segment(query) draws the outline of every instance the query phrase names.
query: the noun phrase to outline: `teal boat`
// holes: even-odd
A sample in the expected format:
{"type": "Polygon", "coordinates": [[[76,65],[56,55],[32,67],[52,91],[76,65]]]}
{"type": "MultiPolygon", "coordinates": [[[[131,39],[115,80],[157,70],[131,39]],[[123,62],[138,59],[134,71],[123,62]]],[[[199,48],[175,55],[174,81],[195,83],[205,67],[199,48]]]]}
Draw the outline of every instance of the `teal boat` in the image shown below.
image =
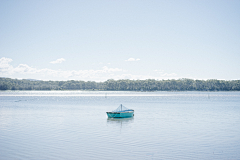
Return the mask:
{"type": "Polygon", "coordinates": [[[109,119],[110,118],[126,118],[133,117],[134,115],[134,111],[133,109],[129,109],[124,106],[121,104],[117,109],[111,112],[106,112],[109,119]]]}

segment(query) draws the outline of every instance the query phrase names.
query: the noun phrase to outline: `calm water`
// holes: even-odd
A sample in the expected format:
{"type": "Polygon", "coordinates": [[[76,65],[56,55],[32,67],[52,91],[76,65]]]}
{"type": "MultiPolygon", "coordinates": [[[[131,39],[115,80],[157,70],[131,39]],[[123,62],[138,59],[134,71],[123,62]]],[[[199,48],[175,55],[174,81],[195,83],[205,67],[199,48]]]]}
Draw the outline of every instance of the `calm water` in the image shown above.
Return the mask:
{"type": "Polygon", "coordinates": [[[0,160],[22,160],[30,159],[42,160],[49,159],[53,160],[92,159],[202,159],[214,159],[218,160],[223,159],[240,159],[240,92],[127,92],[94,92],[72,91],[32,91],[12,92],[9,91],[5,92],[0,92],[0,160]],[[128,108],[135,109],[135,114],[134,118],[121,119],[108,119],[105,112],[115,110],[121,103],[128,108]]]}

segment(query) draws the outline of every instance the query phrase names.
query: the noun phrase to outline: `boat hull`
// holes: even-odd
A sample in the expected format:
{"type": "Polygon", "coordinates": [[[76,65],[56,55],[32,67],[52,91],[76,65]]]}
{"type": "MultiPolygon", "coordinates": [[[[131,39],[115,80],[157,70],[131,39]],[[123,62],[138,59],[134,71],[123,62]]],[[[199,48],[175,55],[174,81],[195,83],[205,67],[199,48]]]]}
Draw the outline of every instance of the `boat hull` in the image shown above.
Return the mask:
{"type": "Polygon", "coordinates": [[[126,118],[133,117],[134,116],[134,112],[106,112],[109,119],[110,118],[126,118]]]}

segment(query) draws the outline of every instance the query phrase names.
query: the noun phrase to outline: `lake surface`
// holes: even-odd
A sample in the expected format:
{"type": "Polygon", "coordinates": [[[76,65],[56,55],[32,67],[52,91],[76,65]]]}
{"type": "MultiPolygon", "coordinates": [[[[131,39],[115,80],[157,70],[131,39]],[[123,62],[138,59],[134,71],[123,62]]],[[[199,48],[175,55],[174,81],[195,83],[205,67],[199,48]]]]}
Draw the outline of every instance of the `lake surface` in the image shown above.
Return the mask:
{"type": "Polygon", "coordinates": [[[2,91],[0,94],[0,159],[7,160],[43,160],[48,159],[55,160],[96,159],[178,159],[217,159],[215,160],[228,159],[235,160],[240,159],[240,92],[131,92],[65,91],[2,91]],[[108,119],[106,115],[106,111],[111,111],[117,108],[121,104],[136,111],[134,118],[118,119],[108,119]]]}

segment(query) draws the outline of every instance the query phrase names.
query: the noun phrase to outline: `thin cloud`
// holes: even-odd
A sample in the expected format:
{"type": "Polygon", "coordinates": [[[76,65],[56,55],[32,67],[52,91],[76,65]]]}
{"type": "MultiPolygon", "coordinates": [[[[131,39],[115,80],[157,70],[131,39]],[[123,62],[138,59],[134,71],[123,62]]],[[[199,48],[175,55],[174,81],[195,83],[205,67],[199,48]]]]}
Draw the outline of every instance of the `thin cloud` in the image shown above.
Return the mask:
{"type": "Polygon", "coordinates": [[[164,70],[153,70],[156,72],[160,74],[160,76],[165,77],[174,77],[178,75],[175,73],[165,73],[164,70]]]}
{"type": "Polygon", "coordinates": [[[137,58],[137,59],[134,58],[130,58],[124,61],[139,61],[141,59],[137,58]]]}
{"type": "Polygon", "coordinates": [[[65,58],[62,58],[58,59],[54,61],[50,62],[50,63],[54,64],[61,63],[67,60],[63,59],[65,58]]]}
{"type": "Polygon", "coordinates": [[[0,60],[0,74],[2,71],[2,73],[6,72],[10,72],[12,69],[13,67],[8,63],[12,62],[12,59],[4,57],[3,56],[0,60]]]}
{"type": "Polygon", "coordinates": [[[43,77],[53,77],[63,79],[61,78],[69,79],[67,78],[87,79],[87,80],[96,79],[97,76],[99,80],[101,76],[102,77],[109,77],[109,75],[114,73],[117,72],[122,72],[125,70],[118,68],[110,68],[106,66],[102,67],[101,69],[95,70],[55,70],[46,68],[42,69],[38,69],[33,67],[31,67],[26,64],[20,64],[16,67],[15,68],[11,65],[9,63],[13,60],[8,58],[3,57],[3,58],[0,59],[0,73],[4,74],[5,75],[22,74],[25,75],[31,75],[43,77]]]}
{"type": "Polygon", "coordinates": [[[11,70],[16,73],[20,73],[31,74],[37,73],[35,72],[39,71],[35,68],[31,67],[26,64],[21,64],[17,67],[12,69],[14,70],[11,70]]]}
{"type": "Polygon", "coordinates": [[[29,77],[34,77],[36,79],[43,79],[48,80],[52,79],[59,80],[70,80],[68,79],[82,80],[89,81],[87,80],[96,81],[104,81],[108,79],[116,79],[114,80],[123,79],[133,79],[137,80],[138,79],[142,80],[147,79],[173,79],[180,78],[182,77],[178,77],[176,73],[167,73],[162,70],[154,70],[153,74],[132,74],[127,71],[120,68],[112,68],[105,66],[101,68],[95,70],[91,69],[87,70],[57,70],[46,68],[39,69],[29,66],[26,64],[20,64],[16,67],[14,67],[9,63],[13,61],[12,60],[12,59],[4,57],[0,59],[0,75],[8,77],[16,78],[15,75],[29,77]]]}
{"type": "Polygon", "coordinates": [[[155,72],[160,73],[164,73],[164,70],[154,70],[155,72]]]}
{"type": "Polygon", "coordinates": [[[165,73],[160,76],[167,77],[174,77],[178,75],[175,73],[165,73]]]}

